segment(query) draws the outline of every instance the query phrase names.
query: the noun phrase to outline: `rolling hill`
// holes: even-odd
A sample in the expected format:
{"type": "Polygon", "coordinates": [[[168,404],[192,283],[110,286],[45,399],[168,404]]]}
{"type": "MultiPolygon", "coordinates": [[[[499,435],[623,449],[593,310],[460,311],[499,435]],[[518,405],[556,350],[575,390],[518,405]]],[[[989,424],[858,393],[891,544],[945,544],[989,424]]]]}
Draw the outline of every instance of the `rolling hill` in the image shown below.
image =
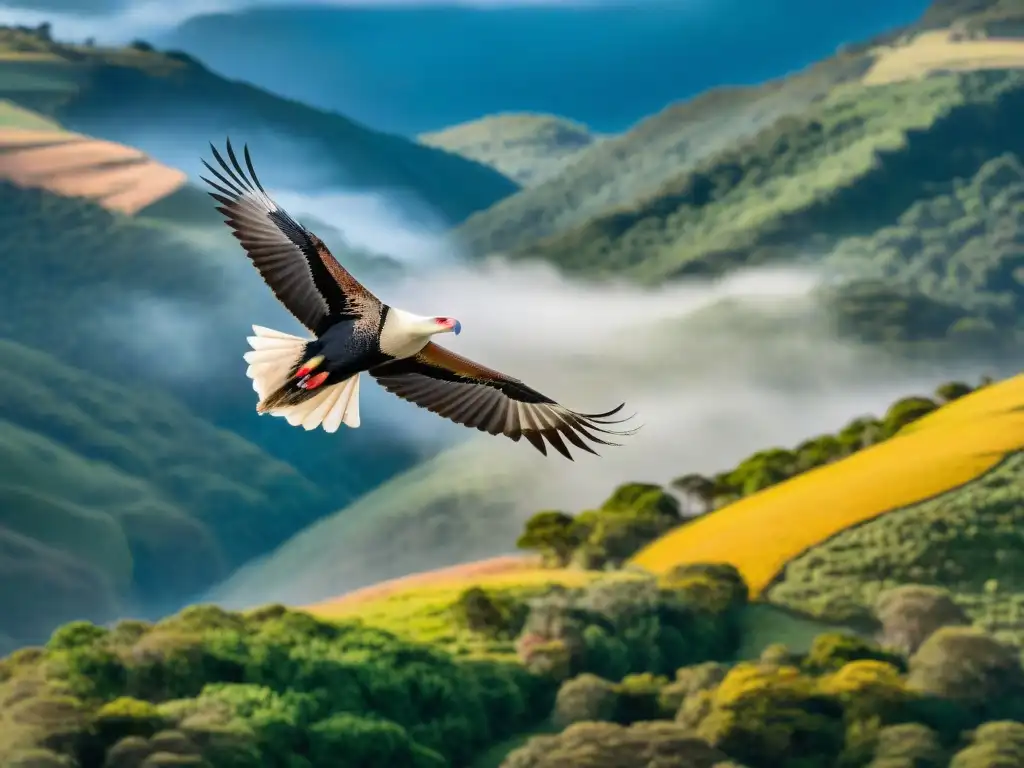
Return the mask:
{"type": "Polygon", "coordinates": [[[789,569],[789,564],[807,552],[817,568],[823,563],[814,548],[834,537],[856,526],[905,508],[986,482],[984,478],[1012,454],[1024,448],[1024,376],[1017,376],[973,393],[912,424],[895,437],[837,462],[808,472],[728,506],[667,534],[636,555],[630,563],[659,574],[685,562],[731,562],[742,572],[754,595],[763,593],[789,569]]]}
{"type": "Polygon", "coordinates": [[[45,31],[0,28],[0,98],[52,120],[71,131],[135,147],[163,162],[190,172],[199,170],[197,157],[211,140],[221,140],[226,133],[240,142],[248,141],[262,156],[263,168],[277,164],[278,187],[344,187],[350,190],[385,190],[412,197],[445,221],[456,222],[514,192],[518,185],[494,170],[469,160],[395,136],[377,132],[340,116],[288,100],[247,84],[222,78],[185,53],[160,53],[143,43],[127,48],[103,48],[54,42],[45,31]]]}
{"type": "Polygon", "coordinates": [[[176,607],[253,556],[269,548],[292,531],[289,518],[308,506],[323,507],[322,491],[294,469],[232,433],[215,428],[166,395],[90,375],[46,354],[0,339],[0,577],[5,585],[0,598],[0,635],[17,644],[41,642],[58,623],[82,618],[103,621],[128,613],[144,614],[176,607]]]}
{"type": "Polygon", "coordinates": [[[584,126],[573,121],[548,115],[522,114],[504,114],[490,116],[418,136],[421,143],[443,149],[493,167],[524,187],[533,187],[560,172],[600,138],[594,135],[584,126]]]}

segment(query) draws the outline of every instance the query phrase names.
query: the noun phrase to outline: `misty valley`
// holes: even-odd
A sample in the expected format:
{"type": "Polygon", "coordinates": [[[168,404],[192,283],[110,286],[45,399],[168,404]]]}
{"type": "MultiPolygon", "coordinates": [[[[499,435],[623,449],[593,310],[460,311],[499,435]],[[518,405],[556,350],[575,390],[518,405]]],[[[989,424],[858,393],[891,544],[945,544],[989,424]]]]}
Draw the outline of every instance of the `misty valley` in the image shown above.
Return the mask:
{"type": "Polygon", "coordinates": [[[736,26],[737,8],[644,2],[453,7],[427,2],[368,8],[277,0],[262,7],[156,9],[150,2],[0,4],[0,739],[2,768],[999,768],[1024,765],[1024,82],[1024,7],[1012,0],[939,0],[836,7],[785,0],[756,41],[736,26]]]}

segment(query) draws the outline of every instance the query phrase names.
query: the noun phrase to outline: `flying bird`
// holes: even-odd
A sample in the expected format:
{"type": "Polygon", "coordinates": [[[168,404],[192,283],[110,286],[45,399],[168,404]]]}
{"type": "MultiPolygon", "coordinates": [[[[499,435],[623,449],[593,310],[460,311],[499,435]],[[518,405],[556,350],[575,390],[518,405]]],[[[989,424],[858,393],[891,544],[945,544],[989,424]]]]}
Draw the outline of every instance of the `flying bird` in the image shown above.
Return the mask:
{"type": "Polygon", "coordinates": [[[360,373],[366,372],[389,392],[456,423],[517,441],[524,438],[546,456],[548,443],[564,456],[573,459],[567,444],[596,455],[590,444],[617,445],[601,436],[631,434],[634,430],[612,428],[628,419],[611,419],[625,404],[604,413],[579,413],[568,409],[515,378],[483,366],[433,342],[434,335],[461,332],[461,322],[450,316],[421,316],[383,303],[339,263],[320,238],[298,223],[267,194],[256,175],[247,145],[243,148],[244,170],[228,140],[225,147],[229,163],[211,143],[211,150],[219,169],[202,160],[215,180],[201,177],[211,188],[219,212],[274,295],[314,337],[305,338],[254,325],[245,359],[258,398],[257,411],[285,418],[292,426],[336,432],[342,424],[354,429],[360,425],[359,396],[360,373]]]}

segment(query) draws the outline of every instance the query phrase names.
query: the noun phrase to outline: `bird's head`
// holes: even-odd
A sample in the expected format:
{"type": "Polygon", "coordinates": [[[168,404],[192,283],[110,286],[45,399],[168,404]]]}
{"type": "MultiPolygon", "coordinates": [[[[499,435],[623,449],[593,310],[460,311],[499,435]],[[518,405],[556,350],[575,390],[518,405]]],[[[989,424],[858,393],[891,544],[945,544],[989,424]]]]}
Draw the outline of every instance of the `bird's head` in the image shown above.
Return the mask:
{"type": "Polygon", "coordinates": [[[427,330],[432,334],[451,332],[457,335],[461,332],[461,324],[457,319],[449,317],[433,317],[428,319],[427,330]]]}

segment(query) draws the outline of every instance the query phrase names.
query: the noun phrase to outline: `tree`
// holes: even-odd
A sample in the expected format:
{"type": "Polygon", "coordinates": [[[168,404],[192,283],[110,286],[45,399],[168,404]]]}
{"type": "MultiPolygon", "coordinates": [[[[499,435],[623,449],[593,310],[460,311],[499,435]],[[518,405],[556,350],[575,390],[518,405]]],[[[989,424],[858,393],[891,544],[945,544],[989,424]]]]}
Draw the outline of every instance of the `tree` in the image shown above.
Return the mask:
{"type": "Polygon", "coordinates": [[[932,412],[938,408],[938,403],[926,397],[915,396],[901,399],[890,406],[882,420],[883,438],[894,436],[902,428],[932,412]]]}
{"type": "Polygon", "coordinates": [[[935,391],[935,396],[944,403],[948,403],[967,395],[974,391],[971,386],[963,382],[955,381],[951,381],[940,385],[935,391]]]}
{"type": "Polygon", "coordinates": [[[689,499],[696,502],[697,514],[705,514],[713,508],[716,488],[714,481],[710,478],[698,473],[690,473],[677,478],[670,483],[671,487],[677,490],[689,499]]]}
{"type": "Polygon", "coordinates": [[[568,564],[575,550],[581,544],[581,533],[573,517],[563,512],[550,510],[536,513],[526,523],[523,532],[515,544],[520,549],[535,551],[540,553],[546,565],[550,567],[563,567],[568,564]]]}

